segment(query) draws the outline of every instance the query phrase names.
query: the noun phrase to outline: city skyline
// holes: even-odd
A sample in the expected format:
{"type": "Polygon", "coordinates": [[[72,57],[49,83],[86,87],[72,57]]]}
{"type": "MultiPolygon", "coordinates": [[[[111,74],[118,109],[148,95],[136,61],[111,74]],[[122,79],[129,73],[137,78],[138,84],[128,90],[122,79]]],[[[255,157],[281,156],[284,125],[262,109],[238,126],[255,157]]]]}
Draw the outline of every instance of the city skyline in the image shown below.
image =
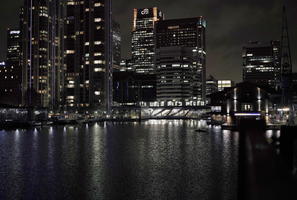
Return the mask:
{"type": "Polygon", "coordinates": [[[13,0],[0,9],[0,16],[11,14],[0,21],[0,86],[0,199],[113,199],[117,200],[150,199],[166,200],[209,199],[251,200],[258,199],[297,199],[297,72],[292,66],[297,63],[297,24],[293,24],[297,10],[296,0],[249,0],[245,1],[231,0],[162,0],[156,1],[136,0],[13,0]],[[2,33],[1,27],[5,29],[6,34],[2,33]]]}
{"type": "MultiPolygon", "coordinates": [[[[203,15],[207,21],[207,49],[208,55],[207,70],[207,74],[212,74],[218,79],[231,79],[237,82],[241,81],[241,74],[242,66],[241,51],[243,46],[250,41],[267,41],[280,39],[281,31],[281,22],[282,2],[276,0],[259,2],[252,0],[245,2],[236,2],[232,0],[228,0],[218,7],[218,0],[197,2],[195,1],[190,1],[185,5],[176,0],[172,1],[162,1],[128,1],[119,0],[114,3],[114,12],[115,19],[121,24],[122,48],[122,54],[124,59],[131,55],[131,34],[132,26],[133,8],[157,7],[164,12],[166,19],[193,17],[203,15]],[[235,73],[228,73],[231,71],[235,73]]],[[[0,41],[1,45],[0,54],[0,58],[4,60],[6,52],[6,34],[7,28],[17,28],[19,15],[19,8],[24,0],[18,0],[7,3],[1,8],[0,17],[8,20],[0,21],[0,41]]],[[[296,54],[297,38],[297,26],[294,26],[293,17],[297,10],[297,3],[292,0],[286,2],[288,8],[289,30],[290,31],[293,65],[293,70],[296,71],[297,53],[296,54]]]]}

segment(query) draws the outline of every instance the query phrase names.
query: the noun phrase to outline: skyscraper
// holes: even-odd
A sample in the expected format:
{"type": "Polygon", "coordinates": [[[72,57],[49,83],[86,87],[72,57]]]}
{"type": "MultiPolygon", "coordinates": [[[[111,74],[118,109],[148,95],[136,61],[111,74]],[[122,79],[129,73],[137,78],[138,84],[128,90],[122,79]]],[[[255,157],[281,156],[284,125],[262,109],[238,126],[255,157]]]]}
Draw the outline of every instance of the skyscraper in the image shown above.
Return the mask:
{"type": "Polygon", "coordinates": [[[112,96],[110,90],[112,90],[112,60],[112,36],[111,32],[112,28],[111,15],[111,0],[73,0],[67,2],[66,9],[66,18],[64,35],[65,55],[64,61],[65,65],[65,91],[64,95],[65,101],[65,107],[69,110],[85,110],[94,109],[109,110],[112,96]]]}
{"type": "Polygon", "coordinates": [[[62,74],[62,51],[63,45],[61,45],[62,40],[62,36],[61,32],[63,24],[63,6],[64,1],[54,0],[24,0],[24,6],[21,11],[21,21],[22,43],[22,59],[23,77],[22,81],[23,89],[23,103],[30,106],[35,106],[53,108],[60,100],[60,96],[61,82],[60,74],[62,74]]]}
{"type": "Polygon", "coordinates": [[[0,87],[0,96],[2,103],[4,103],[17,106],[21,104],[22,94],[21,89],[22,77],[21,58],[20,60],[21,52],[21,37],[20,30],[14,29],[7,29],[7,52],[6,63],[2,63],[0,71],[1,86],[0,87]]]}
{"type": "Polygon", "coordinates": [[[173,101],[182,103],[188,105],[204,105],[205,101],[206,57],[206,45],[205,38],[206,22],[203,17],[196,17],[198,18],[176,19],[159,21],[156,26],[156,45],[157,85],[157,97],[159,101],[173,101]]]}
{"type": "Polygon", "coordinates": [[[253,42],[250,43],[243,48],[243,81],[251,82],[266,88],[277,89],[280,85],[281,78],[280,55],[280,41],[272,41],[267,43],[253,42]]]}
{"type": "Polygon", "coordinates": [[[132,54],[133,66],[137,73],[143,73],[147,74],[151,73],[155,73],[155,36],[154,31],[156,22],[164,19],[164,17],[162,12],[155,7],[153,8],[134,9],[133,23],[132,36],[132,54]]]}

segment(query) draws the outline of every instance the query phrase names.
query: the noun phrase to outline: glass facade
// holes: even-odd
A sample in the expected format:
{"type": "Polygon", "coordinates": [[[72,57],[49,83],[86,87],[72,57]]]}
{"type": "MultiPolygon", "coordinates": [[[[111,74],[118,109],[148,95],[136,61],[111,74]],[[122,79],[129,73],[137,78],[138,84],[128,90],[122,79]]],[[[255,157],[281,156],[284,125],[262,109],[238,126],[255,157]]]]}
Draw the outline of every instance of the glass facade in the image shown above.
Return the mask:
{"type": "Polygon", "coordinates": [[[212,94],[216,92],[218,92],[218,82],[214,77],[210,75],[207,79],[206,82],[206,95],[208,95],[212,94]]]}
{"type": "Polygon", "coordinates": [[[35,105],[39,107],[45,107],[54,108],[60,100],[60,94],[62,87],[61,83],[62,79],[60,76],[62,74],[62,52],[61,48],[64,46],[61,44],[63,36],[61,33],[62,27],[63,1],[53,0],[38,0],[34,1],[28,0],[24,0],[24,6],[21,11],[22,50],[23,83],[23,104],[28,105],[35,105]]]}
{"type": "Polygon", "coordinates": [[[196,18],[180,19],[167,20],[159,21],[156,26],[156,46],[157,52],[156,56],[157,74],[157,97],[159,101],[172,101],[193,102],[193,105],[204,105],[205,100],[206,64],[206,45],[205,38],[206,22],[201,16],[196,18]]]}
{"type": "MultiPolygon", "coordinates": [[[[106,100],[106,74],[106,63],[107,65],[106,57],[107,53],[106,48],[109,44],[109,38],[106,38],[107,22],[109,20],[105,20],[107,4],[110,1],[102,0],[86,0],[82,1],[76,0],[67,1],[66,10],[66,21],[64,38],[65,48],[64,52],[65,72],[65,93],[64,98],[65,108],[69,110],[83,110],[104,108],[106,100]]],[[[114,35],[119,41],[118,31],[117,29],[114,35]]],[[[119,48],[119,43],[114,48],[119,48]]],[[[119,57],[117,55],[113,57],[119,57]]]]}
{"type": "Polygon", "coordinates": [[[7,32],[7,52],[6,63],[4,62],[0,63],[0,89],[1,103],[3,103],[16,106],[21,105],[21,89],[22,77],[21,58],[20,60],[21,52],[21,37],[20,30],[8,29],[7,32]]]}
{"type": "Polygon", "coordinates": [[[254,83],[266,88],[276,89],[280,87],[281,76],[280,57],[280,41],[270,41],[272,42],[266,43],[253,42],[247,45],[243,49],[243,80],[254,83]]]}
{"type": "Polygon", "coordinates": [[[155,73],[155,36],[154,31],[156,22],[163,19],[163,13],[155,7],[154,8],[134,9],[133,29],[132,32],[132,53],[133,67],[137,73],[155,73]]]}

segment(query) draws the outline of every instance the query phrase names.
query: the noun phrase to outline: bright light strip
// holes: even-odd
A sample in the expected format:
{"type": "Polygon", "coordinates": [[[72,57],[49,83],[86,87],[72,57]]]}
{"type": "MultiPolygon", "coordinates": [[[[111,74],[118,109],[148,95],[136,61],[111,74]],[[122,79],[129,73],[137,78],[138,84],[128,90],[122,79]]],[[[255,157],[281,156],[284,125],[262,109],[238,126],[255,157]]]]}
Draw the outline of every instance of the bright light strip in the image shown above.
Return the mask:
{"type": "Polygon", "coordinates": [[[261,116],[261,114],[259,113],[235,113],[235,116],[261,116]]]}
{"type": "Polygon", "coordinates": [[[290,108],[282,108],[277,110],[280,112],[281,111],[285,112],[289,112],[290,110],[290,108]]]}

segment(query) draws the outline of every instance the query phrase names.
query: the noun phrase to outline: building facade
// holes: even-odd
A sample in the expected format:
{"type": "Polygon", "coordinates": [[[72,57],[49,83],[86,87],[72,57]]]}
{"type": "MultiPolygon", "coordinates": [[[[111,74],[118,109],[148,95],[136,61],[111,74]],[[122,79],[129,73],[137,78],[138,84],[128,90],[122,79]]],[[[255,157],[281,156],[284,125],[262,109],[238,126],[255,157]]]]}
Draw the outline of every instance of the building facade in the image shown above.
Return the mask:
{"type": "Polygon", "coordinates": [[[132,71],[122,71],[120,72],[114,72],[113,81],[113,99],[116,105],[122,105],[126,106],[133,105],[147,105],[151,102],[156,102],[156,75],[152,74],[142,74],[136,73],[132,71]]]}
{"type": "Polygon", "coordinates": [[[162,12],[158,8],[154,7],[155,8],[134,9],[133,21],[132,38],[132,53],[133,67],[137,73],[151,74],[155,73],[155,26],[157,21],[163,20],[164,17],[162,12]]]}
{"type": "Polygon", "coordinates": [[[212,94],[216,92],[218,92],[218,80],[216,79],[211,75],[207,78],[206,83],[206,95],[208,95],[212,94]]]}
{"type": "Polygon", "coordinates": [[[218,91],[220,92],[226,89],[226,88],[230,88],[234,86],[236,84],[231,80],[218,80],[218,91]]]}
{"type": "Polygon", "coordinates": [[[0,75],[1,79],[0,94],[1,103],[9,104],[10,105],[17,106],[21,105],[22,101],[22,77],[21,54],[21,37],[20,30],[14,29],[7,29],[7,49],[6,62],[1,63],[0,75]]]}
{"type": "Polygon", "coordinates": [[[206,90],[205,86],[206,76],[206,44],[205,37],[206,23],[202,16],[196,18],[165,20],[159,21],[156,26],[156,46],[157,84],[157,97],[158,101],[172,102],[178,102],[187,105],[205,105],[205,96],[206,90]]]}
{"type": "Polygon", "coordinates": [[[65,109],[75,111],[93,110],[96,109],[105,110],[107,105],[111,102],[111,93],[112,89],[110,83],[112,80],[112,52],[112,37],[110,33],[112,28],[111,13],[111,4],[110,0],[86,0],[82,1],[76,0],[68,1],[66,7],[66,18],[64,34],[64,51],[65,55],[64,59],[65,65],[65,90],[64,97],[65,109]]]}
{"type": "Polygon", "coordinates": [[[218,92],[218,83],[217,79],[215,79],[212,75],[208,75],[210,76],[206,79],[206,103],[209,104],[210,102],[210,95],[214,93],[218,92]]]}
{"type": "Polygon", "coordinates": [[[21,10],[21,24],[20,22],[22,37],[22,66],[23,70],[22,77],[22,81],[23,89],[22,87],[23,105],[53,108],[60,103],[61,99],[62,79],[61,75],[63,74],[62,70],[63,66],[62,61],[62,51],[63,45],[61,45],[63,37],[60,30],[63,30],[63,11],[64,1],[54,0],[37,0],[35,1],[25,0],[23,8],[21,10]]]}
{"type": "MultiPolygon", "coordinates": [[[[265,90],[252,83],[248,82],[242,82],[231,88],[229,88],[221,92],[218,92],[211,95],[211,107],[220,107],[221,114],[227,116],[227,117],[231,116],[233,120],[239,119],[243,117],[266,117],[273,110],[272,105],[271,98],[271,94],[265,90]]],[[[227,118],[226,120],[227,123],[231,123],[227,118]]],[[[232,123],[236,123],[234,120],[232,123]]]]}
{"type": "Polygon", "coordinates": [[[247,81],[268,89],[276,89],[280,88],[281,78],[281,71],[280,54],[281,56],[280,47],[280,41],[271,41],[267,43],[252,42],[247,45],[243,49],[243,81],[247,81]]]}

